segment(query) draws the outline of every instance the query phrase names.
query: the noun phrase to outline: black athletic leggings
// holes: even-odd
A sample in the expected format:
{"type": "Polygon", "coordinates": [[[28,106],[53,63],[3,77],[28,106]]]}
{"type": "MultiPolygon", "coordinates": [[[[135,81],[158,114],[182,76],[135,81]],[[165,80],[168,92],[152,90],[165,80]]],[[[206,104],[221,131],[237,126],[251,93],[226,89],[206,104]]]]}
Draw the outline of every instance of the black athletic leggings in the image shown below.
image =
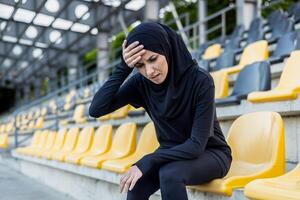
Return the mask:
{"type": "Polygon", "coordinates": [[[127,200],[148,200],[150,196],[154,193],[159,189],[161,190],[162,200],[188,200],[186,188],[185,185],[197,185],[205,183],[217,178],[221,178],[225,176],[229,169],[228,165],[228,169],[225,173],[222,168],[214,156],[213,157],[209,151],[205,151],[200,157],[194,160],[175,161],[164,165],[158,169],[151,169],[148,173],[144,174],[136,183],[133,189],[127,193],[127,200]]]}

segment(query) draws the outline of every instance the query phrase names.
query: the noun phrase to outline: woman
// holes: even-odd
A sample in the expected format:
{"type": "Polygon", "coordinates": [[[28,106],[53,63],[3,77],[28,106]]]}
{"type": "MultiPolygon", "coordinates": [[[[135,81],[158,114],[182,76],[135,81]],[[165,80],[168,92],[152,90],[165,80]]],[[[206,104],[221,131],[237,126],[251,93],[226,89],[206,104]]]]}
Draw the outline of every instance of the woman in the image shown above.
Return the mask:
{"type": "Polygon", "coordinates": [[[121,178],[120,184],[121,192],[127,192],[127,200],[145,200],[160,188],[163,200],[187,200],[186,185],[196,185],[208,182],[216,178],[222,178],[227,174],[232,160],[230,148],[227,144],[216,117],[214,98],[214,82],[209,73],[201,69],[192,58],[181,38],[172,30],[166,26],[159,23],[147,22],[141,24],[132,30],[123,44],[123,57],[120,64],[110,77],[95,95],[89,110],[91,117],[99,117],[128,104],[138,107],[143,106],[154,123],[158,140],[160,144],[159,148],[154,152],[145,156],[133,165],[121,178]],[[131,77],[121,86],[124,81],[132,71],[134,67],[139,71],[131,77]]]}

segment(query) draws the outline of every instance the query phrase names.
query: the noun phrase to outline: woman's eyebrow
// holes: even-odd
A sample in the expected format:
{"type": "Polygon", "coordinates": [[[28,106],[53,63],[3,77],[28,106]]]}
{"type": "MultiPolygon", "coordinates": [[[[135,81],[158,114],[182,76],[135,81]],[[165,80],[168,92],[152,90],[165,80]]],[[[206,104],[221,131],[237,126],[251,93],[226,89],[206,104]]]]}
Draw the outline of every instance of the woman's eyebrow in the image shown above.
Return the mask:
{"type": "Polygon", "coordinates": [[[146,60],[149,61],[154,57],[157,55],[153,55],[151,56],[146,60]]]}
{"type": "MultiPolygon", "coordinates": [[[[146,60],[149,61],[154,57],[157,55],[153,55],[151,56],[146,60]]],[[[142,62],[139,62],[135,64],[140,65],[145,64],[142,62]]]]}

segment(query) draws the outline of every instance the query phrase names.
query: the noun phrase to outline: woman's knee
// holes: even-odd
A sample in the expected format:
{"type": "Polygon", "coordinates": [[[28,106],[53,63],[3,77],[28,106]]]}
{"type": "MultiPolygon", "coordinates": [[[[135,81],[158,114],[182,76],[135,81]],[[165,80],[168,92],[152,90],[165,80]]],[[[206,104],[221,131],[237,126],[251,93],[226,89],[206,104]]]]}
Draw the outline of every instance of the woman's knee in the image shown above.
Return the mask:
{"type": "Polygon", "coordinates": [[[165,164],[167,165],[162,166],[159,171],[159,176],[161,185],[163,185],[165,183],[167,184],[171,182],[183,182],[183,180],[180,175],[182,173],[179,173],[175,166],[169,164],[165,164]]]}

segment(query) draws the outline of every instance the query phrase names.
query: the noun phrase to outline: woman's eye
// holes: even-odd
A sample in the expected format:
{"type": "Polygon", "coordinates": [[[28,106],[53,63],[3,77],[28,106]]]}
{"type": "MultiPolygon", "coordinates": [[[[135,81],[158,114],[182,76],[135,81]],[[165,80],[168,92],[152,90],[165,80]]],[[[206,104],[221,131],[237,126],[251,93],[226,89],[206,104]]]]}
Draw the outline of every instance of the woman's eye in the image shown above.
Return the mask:
{"type": "Polygon", "coordinates": [[[140,68],[142,67],[142,64],[137,64],[133,67],[140,68]]]}
{"type": "Polygon", "coordinates": [[[153,57],[155,58],[151,58],[150,61],[151,62],[152,62],[156,61],[157,57],[153,57]]]}

